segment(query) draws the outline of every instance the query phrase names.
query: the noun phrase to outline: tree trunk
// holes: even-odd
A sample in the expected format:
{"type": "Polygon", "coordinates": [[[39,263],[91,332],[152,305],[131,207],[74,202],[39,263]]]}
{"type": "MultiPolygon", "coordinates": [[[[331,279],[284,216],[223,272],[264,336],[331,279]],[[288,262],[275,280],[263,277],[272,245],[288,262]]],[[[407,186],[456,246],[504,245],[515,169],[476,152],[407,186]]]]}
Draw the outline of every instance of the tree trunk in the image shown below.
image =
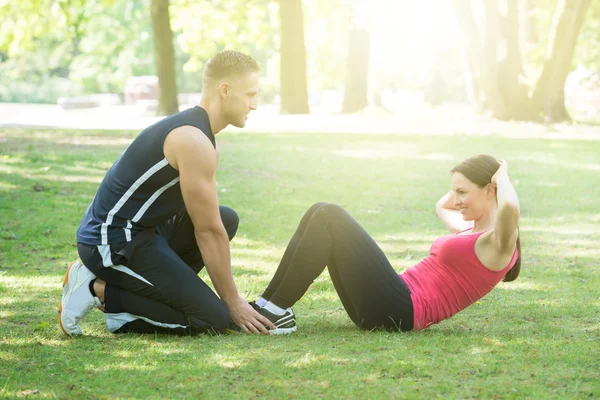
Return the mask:
{"type": "Polygon", "coordinates": [[[158,102],[157,115],[169,115],[179,112],[178,107],[177,92],[175,70],[175,60],[173,42],[173,36],[170,24],[169,4],[169,0],[152,0],[151,7],[151,13],[154,36],[154,42],[156,69],[158,78],[158,102]]]}
{"type": "MultiPolygon", "coordinates": [[[[456,14],[464,36],[472,87],[479,89],[473,96],[479,103],[480,108],[490,110],[493,116],[500,119],[539,120],[543,117],[551,123],[570,119],[564,103],[564,88],[575,46],[590,0],[561,0],[554,17],[544,68],[532,94],[528,95],[528,87],[522,83],[523,65],[519,40],[519,8],[516,0],[503,0],[505,17],[498,13],[498,0],[485,0],[485,17],[484,43],[482,43],[478,29],[471,12],[470,1],[454,0],[456,14]],[[496,44],[498,39],[503,40],[505,52],[499,61],[496,44]]],[[[530,11],[531,4],[526,3],[524,9],[530,11]]]]}
{"type": "MultiPolygon", "coordinates": [[[[486,29],[485,42],[485,49],[480,37],[479,32],[471,11],[470,3],[463,0],[454,0],[456,14],[459,24],[463,29],[463,35],[468,54],[468,64],[471,68],[471,75],[473,80],[472,87],[479,90],[476,97],[479,101],[478,108],[490,110],[493,116],[497,118],[505,118],[505,106],[500,92],[498,83],[496,46],[495,45],[495,37],[496,33],[492,34],[491,28],[486,29]]],[[[495,28],[497,25],[497,11],[491,10],[495,3],[488,0],[485,5],[486,13],[486,24],[492,24],[495,28]]]]}
{"type": "Polygon", "coordinates": [[[506,119],[523,120],[528,118],[527,109],[528,101],[527,86],[521,83],[523,73],[522,60],[519,39],[519,13],[517,0],[506,0],[506,16],[504,19],[505,24],[502,30],[504,38],[505,47],[506,51],[499,64],[499,77],[500,89],[506,108],[506,119]]]}
{"type": "Polygon", "coordinates": [[[480,107],[482,103],[480,99],[480,93],[481,91],[479,87],[477,71],[475,67],[475,61],[472,52],[465,47],[463,50],[463,69],[465,78],[467,95],[470,102],[476,108],[478,112],[482,111],[480,107]]]}
{"type": "Polygon", "coordinates": [[[530,112],[533,116],[543,114],[545,120],[549,122],[556,122],[571,119],[564,105],[564,87],[571,65],[571,60],[575,50],[576,40],[584,20],[586,12],[591,0],[561,0],[557,8],[553,21],[545,64],[532,96],[530,112]]]}
{"type": "Polygon", "coordinates": [[[431,73],[431,80],[428,86],[428,91],[426,99],[429,104],[433,107],[439,106],[444,102],[445,96],[445,81],[440,66],[444,64],[441,59],[436,60],[431,73]]]}
{"type": "Polygon", "coordinates": [[[279,6],[281,35],[280,52],[280,76],[281,112],[289,114],[309,114],[307,82],[306,55],[304,35],[303,13],[301,0],[279,0],[279,6]]]}
{"type": "Polygon", "coordinates": [[[360,28],[353,28],[350,32],[349,49],[347,63],[347,73],[345,85],[345,92],[342,113],[348,113],[357,112],[367,107],[368,71],[370,39],[370,35],[367,30],[360,28]]]}
{"type": "Polygon", "coordinates": [[[528,47],[539,43],[538,37],[535,25],[534,12],[534,7],[533,0],[521,0],[520,4],[521,12],[520,23],[522,27],[521,32],[521,37],[525,47],[528,47]]]}

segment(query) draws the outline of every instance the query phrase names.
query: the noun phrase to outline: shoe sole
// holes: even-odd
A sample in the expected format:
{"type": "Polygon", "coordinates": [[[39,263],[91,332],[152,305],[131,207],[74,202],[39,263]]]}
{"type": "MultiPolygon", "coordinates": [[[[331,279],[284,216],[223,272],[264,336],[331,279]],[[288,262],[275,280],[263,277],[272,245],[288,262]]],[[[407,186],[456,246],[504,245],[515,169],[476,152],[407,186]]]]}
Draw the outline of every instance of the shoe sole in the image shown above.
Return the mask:
{"type": "MultiPolygon", "coordinates": [[[[71,336],[65,329],[63,325],[61,317],[62,315],[62,295],[58,307],[58,322],[60,327],[64,334],[70,337],[71,336]]],[[[74,265],[76,261],[73,261],[69,266],[67,269],[66,273],[63,280],[63,291],[66,284],[67,286],[69,274],[72,266],[74,265]]]]}
{"type": "Polygon", "coordinates": [[[297,328],[295,325],[294,327],[288,328],[277,328],[269,330],[269,333],[273,335],[281,335],[290,334],[296,332],[297,328]]]}

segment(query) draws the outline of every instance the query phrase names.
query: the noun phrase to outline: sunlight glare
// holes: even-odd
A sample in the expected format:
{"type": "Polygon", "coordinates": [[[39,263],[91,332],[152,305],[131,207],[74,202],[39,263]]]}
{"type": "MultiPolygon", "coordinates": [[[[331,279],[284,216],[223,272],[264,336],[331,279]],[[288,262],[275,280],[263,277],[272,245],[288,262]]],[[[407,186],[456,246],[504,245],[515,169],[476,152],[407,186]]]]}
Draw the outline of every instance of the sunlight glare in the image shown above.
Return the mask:
{"type": "Polygon", "coordinates": [[[430,79],[430,71],[456,49],[462,38],[449,0],[427,0],[419,2],[406,0],[374,0],[367,2],[360,0],[350,0],[354,10],[355,25],[367,28],[371,34],[371,47],[370,52],[372,71],[383,85],[397,76],[399,72],[414,80],[416,85],[430,79]]]}

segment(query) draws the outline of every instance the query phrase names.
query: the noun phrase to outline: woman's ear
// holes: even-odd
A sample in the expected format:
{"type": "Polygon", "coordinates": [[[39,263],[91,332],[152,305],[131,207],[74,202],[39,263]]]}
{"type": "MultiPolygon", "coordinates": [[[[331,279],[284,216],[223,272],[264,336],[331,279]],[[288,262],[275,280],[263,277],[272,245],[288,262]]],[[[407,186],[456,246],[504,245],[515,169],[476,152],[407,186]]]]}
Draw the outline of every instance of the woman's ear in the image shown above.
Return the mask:
{"type": "Polygon", "coordinates": [[[490,183],[486,185],[486,197],[489,198],[495,197],[496,193],[496,187],[491,183],[490,183]]]}

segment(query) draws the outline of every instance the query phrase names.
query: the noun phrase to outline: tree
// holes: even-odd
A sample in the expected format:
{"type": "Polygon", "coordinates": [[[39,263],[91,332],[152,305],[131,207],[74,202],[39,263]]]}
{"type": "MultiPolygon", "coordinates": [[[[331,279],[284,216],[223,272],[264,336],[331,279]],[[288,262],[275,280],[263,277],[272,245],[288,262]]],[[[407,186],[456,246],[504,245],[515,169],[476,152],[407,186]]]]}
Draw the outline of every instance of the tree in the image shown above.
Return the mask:
{"type": "Polygon", "coordinates": [[[308,101],[306,58],[306,52],[304,38],[304,30],[302,0],[279,0],[280,28],[281,32],[280,39],[280,80],[281,112],[291,114],[306,114],[309,112],[308,101]]]}
{"type": "Polygon", "coordinates": [[[588,69],[595,72],[594,73],[596,80],[600,79],[600,35],[597,33],[600,32],[600,2],[596,1],[591,3],[588,12],[586,22],[582,27],[581,32],[578,37],[578,41],[576,51],[575,58],[577,62],[582,64],[588,69]]]}
{"type": "MultiPolygon", "coordinates": [[[[103,92],[122,93],[130,76],[157,74],[150,1],[114,0],[19,0],[0,3],[0,101],[21,101],[54,103],[60,96],[75,96],[103,92]]],[[[234,48],[252,55],[262,66],[260,94],[271,99],[279,90],[279,68],[276,61],[278,57],[277,47],[279,30],[277,4],[272,0],[214,0],[202,2],[176,0],[170,2],[168,8],[173,37],[177,91],[200,92],[202,88],[201,70],[205,61],[216,52],[225,48],[234,48]],[[199,23],[195,15],[210,15],[199,23]],[[248,19],[261,22],[248,24],[248,19]]]]}
{"type": "Polygon", "coordinates": [[[169,0],[152,0],[151,7],[151,13],[154,36],[155,61],[159,87],[158,96],[158,104],[157,115],[170,115],[178,112],[177,88],[176,84],[175,65],[175,56],[173,44],[173,34],[170,23],[169,4],[169,0]]]}
{"type": "Polygon", "coordinates": [[[590,4],[590,0],[562,0],[559,5],[553,21],[550,43],[547,52],[546,63],[531,98],[532,102],[531,108],[536,112],[542,112],[551,121],[571,120],[564,103],[564,87],[567,76],[571,69],[571,62],[576,46],[577,37],[582,26],[586,12],[590,4]]]}
{"type": "MultiPolygon", "coordinates": [[[[485,0],[483,6],[484,31],[482,32],[475,21],[470,1],[454,0],[454,8],[465,39],[465,43],[473,101],[479,109],[489,111],[496,118],[507,120],[535,120],[544,119],[550,122],[556,122],[570,119],[564,104],[564,85],[569,72],[578,34],[591,0],[560,0],[555,12],[549,38],[548,48],[541,73],[534,85],[525,84],[520,34],[519,13],[518,0],[485,0]]],[[[536,36],[531,32],[531,22],[524,27],[529,31],[525,37],[529,39],[536,36]]],[[[523,9],[531,11],[532,5],[528,1],[523,9]]]]}
{"type": "Polygon", "coordinates": [[[365,28],[354,27],[350,32],[349,48],[347,62],[345,91],[342,112],[345,113],[350,113],[362,110],[367,106],[368,74],[370,33],[365,28]]]}

